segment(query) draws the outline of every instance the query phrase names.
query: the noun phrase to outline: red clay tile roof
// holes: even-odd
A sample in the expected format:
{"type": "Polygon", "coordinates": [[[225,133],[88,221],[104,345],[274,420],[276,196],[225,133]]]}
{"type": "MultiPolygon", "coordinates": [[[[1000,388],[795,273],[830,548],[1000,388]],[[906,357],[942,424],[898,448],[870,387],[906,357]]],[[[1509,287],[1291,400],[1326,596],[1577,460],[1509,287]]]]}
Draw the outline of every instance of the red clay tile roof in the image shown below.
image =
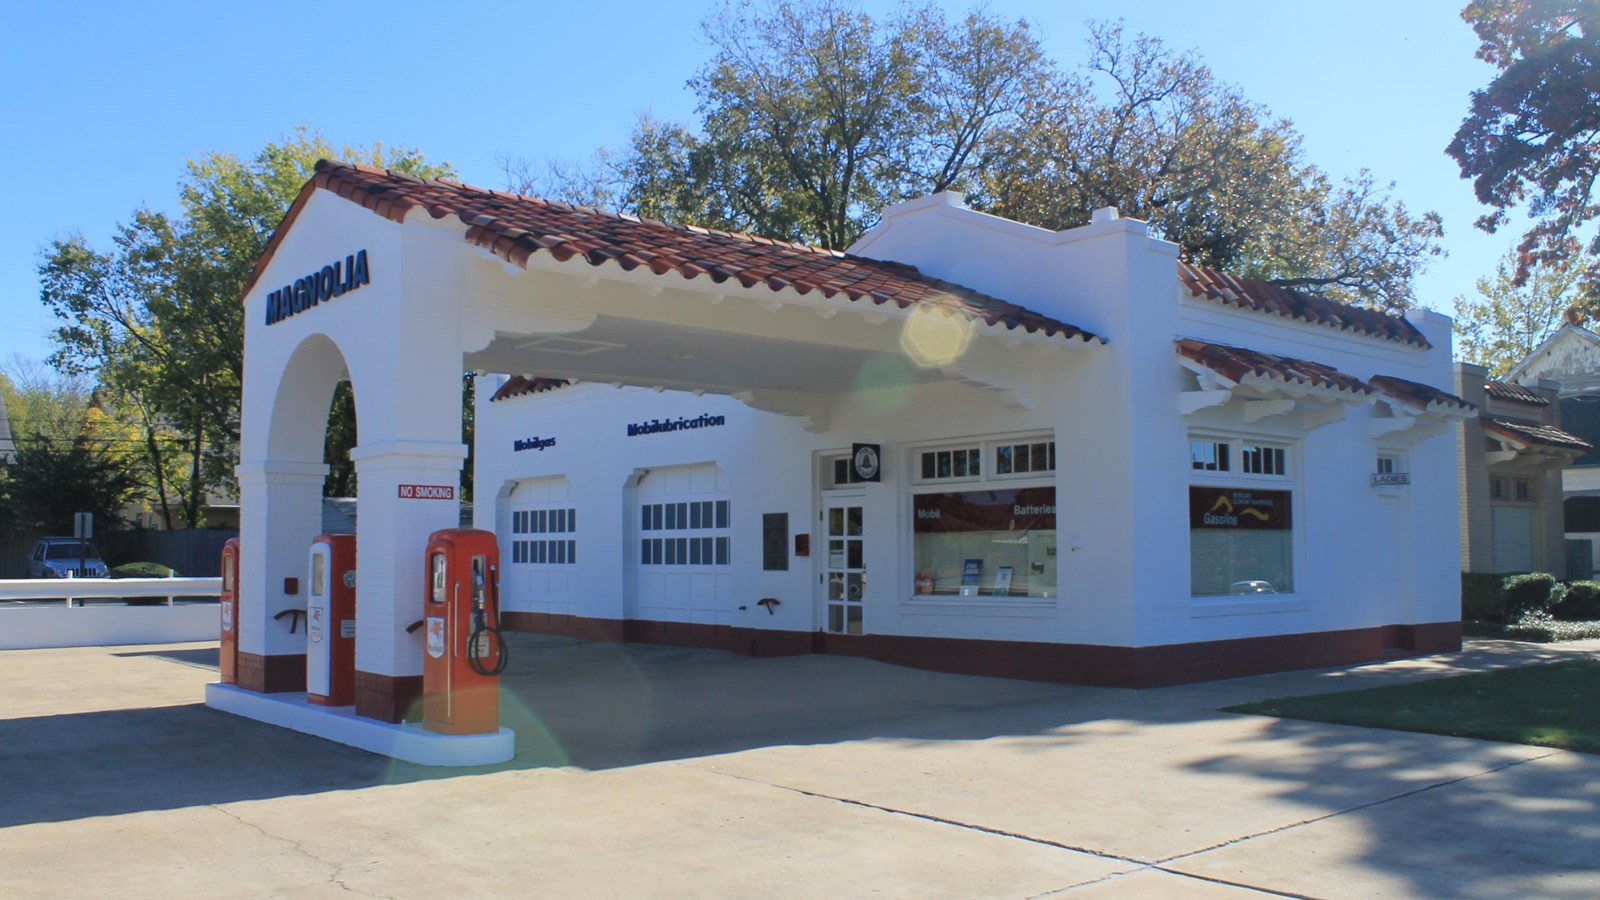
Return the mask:
{"type": "Polygon", "coordinates": [[[901,309],[923,302],[951,308],[988,324],[1051,336],[1102,341],[1098,336],[1016,305],[923,274],[911,266],[753,236],[668,224],[440,180],[430,181],[395,172],[322,160],[274,235],[245,288],[247,294],[271,258],[282,235],[316,188],[331,192],[399,223],[411,209],[421,208],[437,220],[453,214],[466,224],[465,239],[525,268],[530,257],[543,251],[560,262],[579,257],[596,267],[611,261],[628,272],[642,266],[659,275],[675,271],[687,280],[705,276],[718,285],[731,279],[747,289],[764,284],[774,292],[790,287],[803,296],[815,290],[828,299],[841,294],[849,300],[894,305],[901,309]]]}
{"type": "Polygon", "coordinates": [[[1470,412],[1476,409],[1475,405],[1457,396],[1431,386],[1393,376],[1375,375],[1368,379],[1368,383],[1382,393],[1416,408],[1426,410],[1435,403],[1448,410],[1470,412]]]}
{"type": "Polygon", "coordinates": [[[1190,293],[1219,303],[1319,324],[1428,349],[1432,346],[1411,323],[1402,317],[1340,303],[1318,295],[1249,279],[1240,278],[1180,261],[1178,265],[1179,280],[1190,293]]]}
{"type": "Polygon", "coordinates": [[[1481,415],[1480,420],[1485,431],[1497,434],[1523,444],[1534,444],[1568,450],[1586,452],[1594,449],[1593,445],[1579,438],[1551,426],[1516,422],[1481,415]]]}
{"type": "Polygon", "coordinates": [[[517,375],[512,377],[490,397],[490,402],[531,394],[543,393],[561,388],[570,384],[570,380],[517,375]]]}
{"type": "Polygon", "coordinates": [[[1486,385],[1486,392],[1489,396],[1499,399],[1540,406],[1547,406],[1549,401],[1535,392],[1525,387],[1509,382],[1493,380],[1487,380],[1486,385]]]}
{"type": "Polygon", "coordinates": [[[1176,343],[1178,354],[1200,364],[1235,383],[1250,375],[1367,396],[1375,390],[1360,379],[1323,364],[1274,355],[1246,349],[1188,339],[1179,339],[1176,343]]]}

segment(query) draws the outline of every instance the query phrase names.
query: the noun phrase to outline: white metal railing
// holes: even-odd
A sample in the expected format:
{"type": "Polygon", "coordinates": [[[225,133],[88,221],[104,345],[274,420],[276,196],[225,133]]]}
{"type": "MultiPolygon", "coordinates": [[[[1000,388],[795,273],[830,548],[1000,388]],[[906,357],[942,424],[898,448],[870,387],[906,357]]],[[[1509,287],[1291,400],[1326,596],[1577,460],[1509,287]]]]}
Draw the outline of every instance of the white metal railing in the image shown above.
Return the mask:
{"type": "Polygon", "coordinates": [[[221,578],[178,577],[172,578],[67,578],[0,580],[0,600],[25,600],[58,599],[65,600],[68,607],[74,606],[74,600],[95,599],[133,599],[164,598],[168,606],[177,597],[218,597],[221,590],[221,578]]]}

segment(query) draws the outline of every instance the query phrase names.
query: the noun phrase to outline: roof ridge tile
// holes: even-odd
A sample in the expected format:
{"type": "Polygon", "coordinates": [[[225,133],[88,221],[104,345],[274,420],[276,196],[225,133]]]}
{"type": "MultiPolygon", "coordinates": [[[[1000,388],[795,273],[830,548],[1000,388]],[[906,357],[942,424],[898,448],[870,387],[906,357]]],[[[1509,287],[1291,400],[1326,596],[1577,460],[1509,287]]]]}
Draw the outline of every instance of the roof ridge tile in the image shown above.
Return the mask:
{"type": "Polygon", "coordinates": [[[322,189],[399,223],[418,205],[437,218],[455,214],[466,227],[464,239],[520,266],[540,250],[563,263],[578,255],[596,267],[612,262],[629,272],[645,264],[658,275],[674,269],[687,280],[707,274],[718,285],[733,277],[748,289],[764,283],[772,291],[793,290],[803,295],[814,289],[830,299],[842,292],[853,301],[870,296],[876,306],[893,299],[900,308],[952,297],[954,311],[989,322],[1014,318],[1032,333],[1102,342],[1102,338],[1071,325],[971,289],[922,274],[916,267],[778,239],[662,222],[566,203],[472,187],[450,179],[429,180],[383,168],[321,160],[260,258],[244,289],[250,291],[313,190],[322,189]]]}
{"type": "Polygon", "coordinates": [[[1255,279],[1249,279],[1179,260],[1178,265],[1179,281],[1191,294],[1237,307],[1299,320],[1429,349],[1431,345],[1417,328],[1402,317],[1333,300],[1322,295],[1255,279]],[[1218,284],[1227,288],[1226,294],[1218,290],[1218,284]]]}

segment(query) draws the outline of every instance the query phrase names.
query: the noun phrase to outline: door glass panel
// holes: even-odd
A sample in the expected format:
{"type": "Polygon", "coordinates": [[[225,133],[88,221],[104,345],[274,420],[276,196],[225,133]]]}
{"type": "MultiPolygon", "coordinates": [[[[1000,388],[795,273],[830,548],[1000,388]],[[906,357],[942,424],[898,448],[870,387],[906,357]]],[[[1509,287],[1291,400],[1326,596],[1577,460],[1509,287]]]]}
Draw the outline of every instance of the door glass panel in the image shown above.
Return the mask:
{"type": "Polygon", "coordinates": [[[826,630],[837,634],[864,634],[865,552],[863,507],[856,505],[827,507],[825,514],[828,553],[825,563],[825,594],[824,599],[826,630]]]}

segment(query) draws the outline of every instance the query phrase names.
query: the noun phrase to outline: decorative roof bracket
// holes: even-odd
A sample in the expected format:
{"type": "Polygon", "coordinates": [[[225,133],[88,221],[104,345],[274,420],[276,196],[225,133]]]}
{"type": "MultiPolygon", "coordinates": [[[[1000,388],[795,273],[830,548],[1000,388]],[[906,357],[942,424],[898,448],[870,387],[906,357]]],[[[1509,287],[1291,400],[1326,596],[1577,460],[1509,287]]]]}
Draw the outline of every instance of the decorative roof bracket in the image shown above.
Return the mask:
{"type": "Polygon", "coordinates": [[[797,418],[804,429],[812,433],[819,433],[828,430],[828,400],[826,396],[802,392],[771,390],[747,390],[734,393],[733,397],[751,408],[786,416],[797,418]]]}

